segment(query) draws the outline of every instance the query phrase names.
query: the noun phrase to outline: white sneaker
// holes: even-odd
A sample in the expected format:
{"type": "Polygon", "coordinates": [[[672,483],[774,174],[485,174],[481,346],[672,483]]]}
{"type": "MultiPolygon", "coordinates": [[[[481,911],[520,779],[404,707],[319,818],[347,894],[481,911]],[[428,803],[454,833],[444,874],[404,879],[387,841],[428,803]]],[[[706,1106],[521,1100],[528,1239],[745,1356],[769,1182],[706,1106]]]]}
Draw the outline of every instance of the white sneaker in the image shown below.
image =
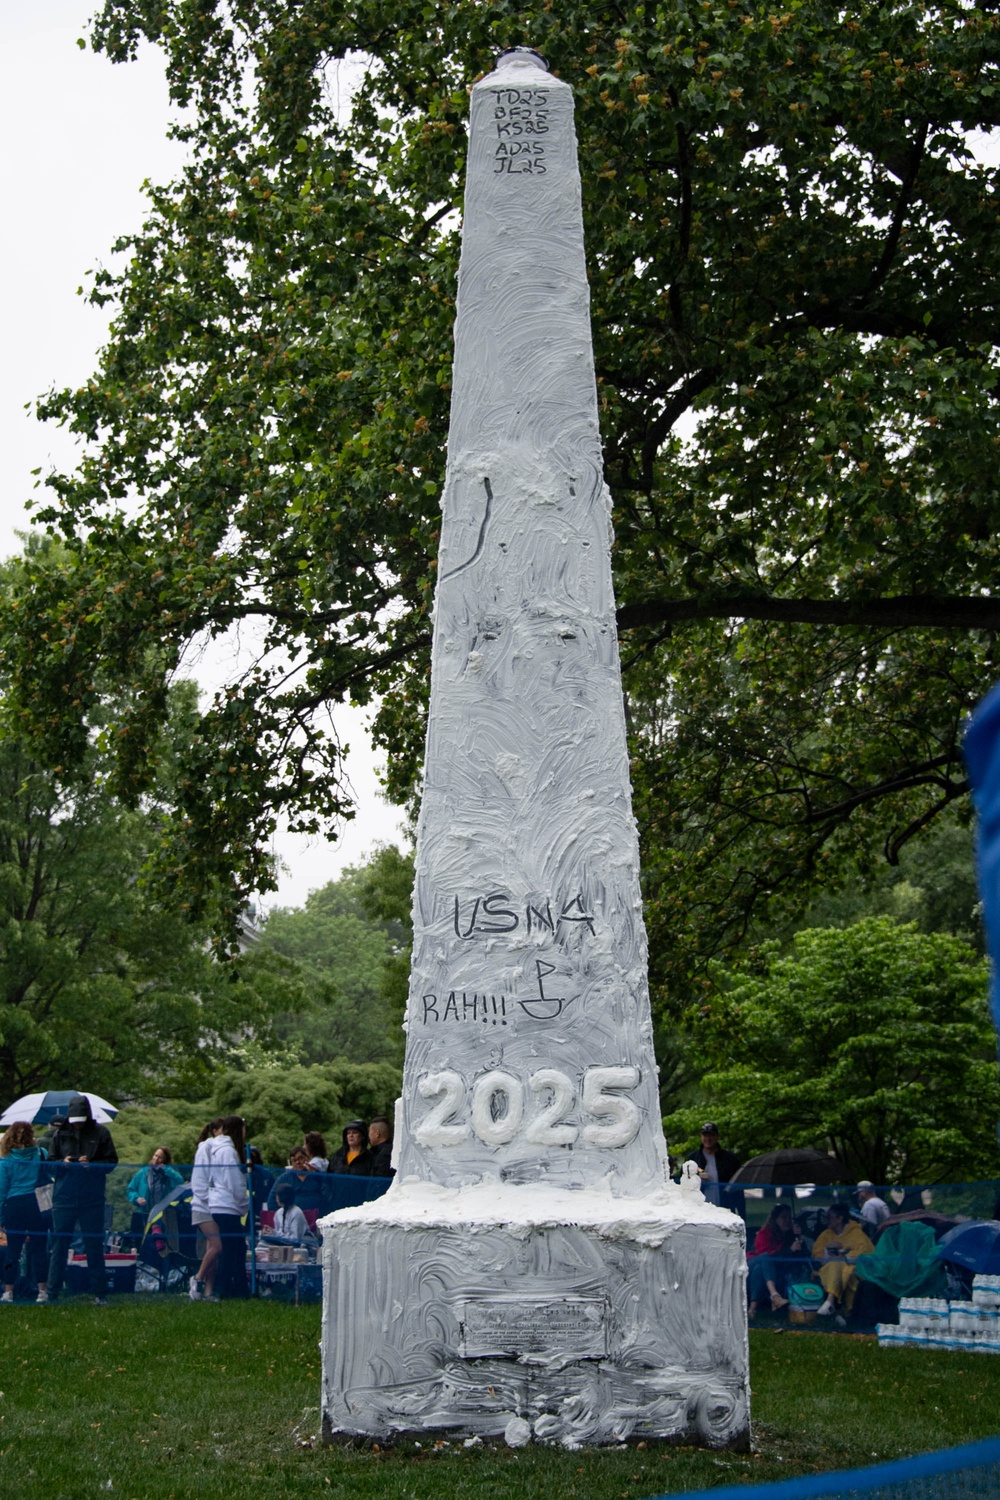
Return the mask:
{"type": "Polygon", "coordinates": [[[0,1297],[0,1303],[12,1304],[14,1300],[13,1291],[4,1290],[3,1294],[0,1297]]]}
{"type": "Polygon", "coordinates": [[[36,1298],[36,1304],[48,1304],[49,1300],[48,1292],[46,1288],[40,1289],[36,1298]]]}
{"type": "Polygon", "coordinates": [[[196,1278],[192,1278],[190,1282],[188,1295],[191,1301],[195,1301],[204,1300],[204,1294],[202,1289],[202,1285],[196,1278]]]}
{"type": "Polygon", "coordinates": [[[832,1315],[836,1310],[836,1304],[831,1296],[827,1296],[824,1302],[817,1310],[819,1316],[827,1317],[832,1315]]]}

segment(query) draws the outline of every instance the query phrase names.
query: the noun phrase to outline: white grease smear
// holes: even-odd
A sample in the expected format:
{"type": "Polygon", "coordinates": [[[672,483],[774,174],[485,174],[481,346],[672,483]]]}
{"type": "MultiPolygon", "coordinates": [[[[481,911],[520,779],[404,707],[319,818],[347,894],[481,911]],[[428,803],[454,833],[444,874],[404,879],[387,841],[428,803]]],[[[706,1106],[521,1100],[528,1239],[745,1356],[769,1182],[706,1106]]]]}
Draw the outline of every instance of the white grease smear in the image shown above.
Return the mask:
{"type": "Polygon", "coordinates": [[[324,1219],[324,1432],[381,1435],[404,1432],[580,1445],[669,1436],[720,1446],[745,1443],[749,1431],[743,1223],[703,1198],[697,1178],[670,1185],[660,1116],[610,563],[610,497],[603,481],[571,90],[524,55],[505,58],[474,88],[451,413],[434,624],[431,698],[414,896],[414,939],[403,1094],[397,1113],[399,1175],[384,1199],[324,1219]],[[530,149],[532,173],[507,170],[530,149]]]}

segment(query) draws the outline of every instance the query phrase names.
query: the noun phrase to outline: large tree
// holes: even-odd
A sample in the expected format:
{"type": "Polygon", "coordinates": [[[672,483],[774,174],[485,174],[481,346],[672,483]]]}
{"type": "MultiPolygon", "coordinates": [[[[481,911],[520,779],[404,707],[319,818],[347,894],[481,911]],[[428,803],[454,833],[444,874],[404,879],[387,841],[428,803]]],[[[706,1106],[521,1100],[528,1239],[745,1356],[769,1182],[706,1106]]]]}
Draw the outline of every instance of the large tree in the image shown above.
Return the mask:
{"type": "Polygon", "coordinates": [[[387,861],[406,865],[396,849],[381,850],[369,865],[345,871],[339,879],[310,892],[302,908],[277,908],[268,917],[262,931],[262,944],[296,962],[308,980],[311,1004],[275,1019],[274,1032],[303,1065],[322,1064],[342,1057],[356,1063],[400,1060],[402,1053],[402,1007],[398,1005],[398,959],[410,950],[400,923],[381,920],[367,911],[366,889],[387,861]]]}
{"type": "Polygon", "coordinates": [[[191,922],[180,904],[160,900],[143,879],[149,853],[161,830],[156,809],[127,810],[112,796],[92,757],[70,787],[32,758],[20,744],[0,738],[0,1099],[5,1105],[22,1093],[50,1088],[89,1088],[114,1099],[207,1093],[214,1072],[247,1035],[268,1036],[272,1012],[299,1004],[303,984],[275,953],[250,955],[238,966],[217,960],[206,925],[191,922]]]}
{"type": "MultiPolygon", "coordinates": [[[[296,1011],[307,999],[302,973],[276,951],[249,952],[239,964],[228,960],[207,919],[195,920],[179,886],[168,898],[149,877],[151,858],[160,847],[177,771],[198,717],[198,693],[193,683],[181,681],[168,692],[166,719],[154,746],[157,771],[139,805],[128,807],[114,794],[110,771],[115,725],[112,699],[97,719],[83,755],[71,766],[53,768],[38,760],[26,739],[10,729],[0,730],[0,1102],[38,1089],[87,1087],[113,1099],[205,1094],[216,1069],[249,1043],[268,1044],[273,1014],[296,1011]]],[[[31,539],[25,555],[0,567],[0,613],[5,612],[28,566],[42,579],[67,561],[61,549],[31,539]]],[[[200,900],[211,908],[214,899],[202,891],[200,900]]]]}
{"type": "Polygon", "coordinates": [[[744,1159],[777,1147],[809,1146],[833,1150],[852,1176],[880,1183],[990,1180],[1000,1168],[994,1123],[1000,1114],[1000,1087],[994,1031],[987,1006],[988,966],[963,941],[875,916],[841,929],[805,929],[796,935],[791,953],[768,952],[761,973],[732,975],[691,1018],[698,1060],[706,1071],[699,1084],[699,1102],[664,1121],[672,1141],[696,1144],[699,1119],[718,1119],[726,1140],[744,1159]]]}
{"type": "Polygon", "coordinates": [[[260,856],[281,813],[305,829],[326,825],[348,804],[327,714],[340,699],[382,700],[377,722],[400,794],[412,790],[419,763],[447,408],[468,85],[509,44],[533,44],[575,89],[606,471],[615,502],[616,571],[657,977],[669,998],[711,950],[740,939],[761,903],[874,846],[889,855],[966,790],[958,745],[960,719],[995,673],[1000,245],[997,169],[978,164],[969,133],[1000,125],[1000,18],[988,3],[808,3],[777,11],[755,0],[637,3],[326,0],[108,0],[91,33],[94,46],[125,62],[144,36],[161,47],[190,160],[176,183],[153,189],[146,227],[123,244],[124,270],[98,274],[91,296],[112,309],[112,333],[95,376],[80,389],[52,392],[42,411],[80,434],[86,454],[75,474],[50,476],[51,498],[39,518],[64,536],[70,554],[58,578],[24,588],[4,652],[20,712],[47,756],[65,764],[81,756],[102,693],[127,688],[114,736],[118,791],[135,799],[146,787],[168,679],[190,641],[249,632],[256,650],[205,711],[186,755],[164,866],[246,890],[271,878],[260,856]],[[359,51],[369,66],[348,110],[340,110],[333,63],[359,51]]]}

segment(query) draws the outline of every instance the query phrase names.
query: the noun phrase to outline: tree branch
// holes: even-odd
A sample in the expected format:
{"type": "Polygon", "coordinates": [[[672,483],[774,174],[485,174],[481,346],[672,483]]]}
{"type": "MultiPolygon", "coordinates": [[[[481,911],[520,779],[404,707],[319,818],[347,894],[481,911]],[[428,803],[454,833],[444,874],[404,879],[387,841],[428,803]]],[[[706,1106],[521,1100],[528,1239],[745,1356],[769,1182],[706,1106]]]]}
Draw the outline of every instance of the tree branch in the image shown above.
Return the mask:
{"type": "MultiPolygon", "coordinates": [[[[908,767],[897,775],[861,790],[837,804],[819,808],[807,814],[803,821],[806,825],[824,823],[847,816],[857,808],[897,792],[925,785],[936,785],[942,788],[943,798],[928,815],[917,820],[905,830],[894,847],[896,854],[909,837],[928,823],[940,808],[969,789],[967,780],[957,783],[937,773],[956,763],[957,752],[939,756],[921,765],[908,767]]],[[[889,856],[889,842],[885,849],[890,864],[899,862],[889,856]]]]}
{"type": "Polygon", "coordinates": [[[616,614],[619,630],[629,630],[651,625],[670,625],[705,619],[748,619],[836,626],[861,626],[911,628],[942,628],[1000,630],[1000,597],[972,596],[903,595],[868,599],[841,599],[777,598],[767,595],[723,591],[694,598],[652,600],[620,606],[616,614]]]}
{"type": "Polygon", "coordinates": [[[293,698],[295,712],[301,715],[329,705],[331,699],[340,699],[356,684],[365,682],[372,676],[395,662],[402,660],[431,644],[431,634],[423,634],[409,641],[384,651],[340,674],[324,681],[320,690],[313,694],[303,694],[293,698]]]}
{"type": "Polygon", "coordinates": [[[945,807],[970,790],[970,783],[966,778],[959,782],[945,781],[944,792],[941,798],[908,824],[901,832],[887,838],[884,845],[884,852],[888,863],[892,866],[898,866],[900,851],[907,842],[929,824],[945,807]]]}
{"type": "Polygon", "coordinates": [[[714,367],[707,367],[692,375],[667,401],[662,411],[647,427],[641,458],[643,482],[648,492],[652,493],[654,486],[654,463],[659,447],[681,415],[687,411],[696,397],[711,386],[720,374],[714,367]]]}
{"type": "Polygon", "coordinates": [[[905,220],[912,199],[930,122],[924,121],[906,154],[906,161],[900,190],[881,257],[860,300],[862,304],[882,285],[894,260],[905,220]]]}

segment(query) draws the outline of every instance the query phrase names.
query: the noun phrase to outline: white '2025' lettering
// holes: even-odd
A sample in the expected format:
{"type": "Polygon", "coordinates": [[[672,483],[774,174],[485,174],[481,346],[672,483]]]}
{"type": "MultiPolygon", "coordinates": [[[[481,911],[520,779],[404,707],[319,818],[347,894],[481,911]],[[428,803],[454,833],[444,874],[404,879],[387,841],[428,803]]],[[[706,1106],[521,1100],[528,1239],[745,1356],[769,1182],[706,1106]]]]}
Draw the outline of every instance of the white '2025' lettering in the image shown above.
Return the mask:
{"type": "Polygon", "coordinates": [[[440,1102],[433,1107],[415,1132],[418,1141],[426,1145],[459,1145],[469,1138],[470,1130],[467,1121],[453,1121],[451,1117],[463,1107],[465,1098],[465,1087],[463,1078],[451,1069],[422,1075],[418,1081],[418,1091],[423,1099],[431,1099],[440,1095],[440,1102]]]}
{"type": "Polygon", "coordinates": [[[546,1068],[533,1073],[529,1080],[529,1088],[537,1095],[552,1093],[551,1101],[530,1121],[526,1131],[526,1139],[533,1144],[546,1146],[572,1144],[578,1136],[578,1126],[562,1123],[570,1113],[575,1102],[575,1092],[571,1081],[568,1076],[558,1070],[546,1068]]]}
{"type": "Polygon", "coordinates": [[[471,1086],[471,1123],[466,1114],[467,1088],[462,1076],[452,1070],[424,1074],[417,1082],[420,1098],[437,1101],[414,1131],[417,1141],[424,1146],[459,1146],[473,1134],[488,1147],[507,1144],[521,1133],[526,1141],[536,1146],[568,1146],[581,1137],[586,1146],[613,1150],[627,1145],[637,1136],[641,1122],[640,1108],[626,1094],[637,1088],[641,1074],[635,1065],[587,1068],[583,1076],[582,1101],[585,1114],[591,1117],[581,1127],[567,1120],[576,1102],[576,1090],[570,1077],[557,1069],[541,1068],[529,1076],[528,1089],[543,1106],[525,1122],[525,1088],[514,1074],[495,1069],[479,1076],[471,1086]]]}

